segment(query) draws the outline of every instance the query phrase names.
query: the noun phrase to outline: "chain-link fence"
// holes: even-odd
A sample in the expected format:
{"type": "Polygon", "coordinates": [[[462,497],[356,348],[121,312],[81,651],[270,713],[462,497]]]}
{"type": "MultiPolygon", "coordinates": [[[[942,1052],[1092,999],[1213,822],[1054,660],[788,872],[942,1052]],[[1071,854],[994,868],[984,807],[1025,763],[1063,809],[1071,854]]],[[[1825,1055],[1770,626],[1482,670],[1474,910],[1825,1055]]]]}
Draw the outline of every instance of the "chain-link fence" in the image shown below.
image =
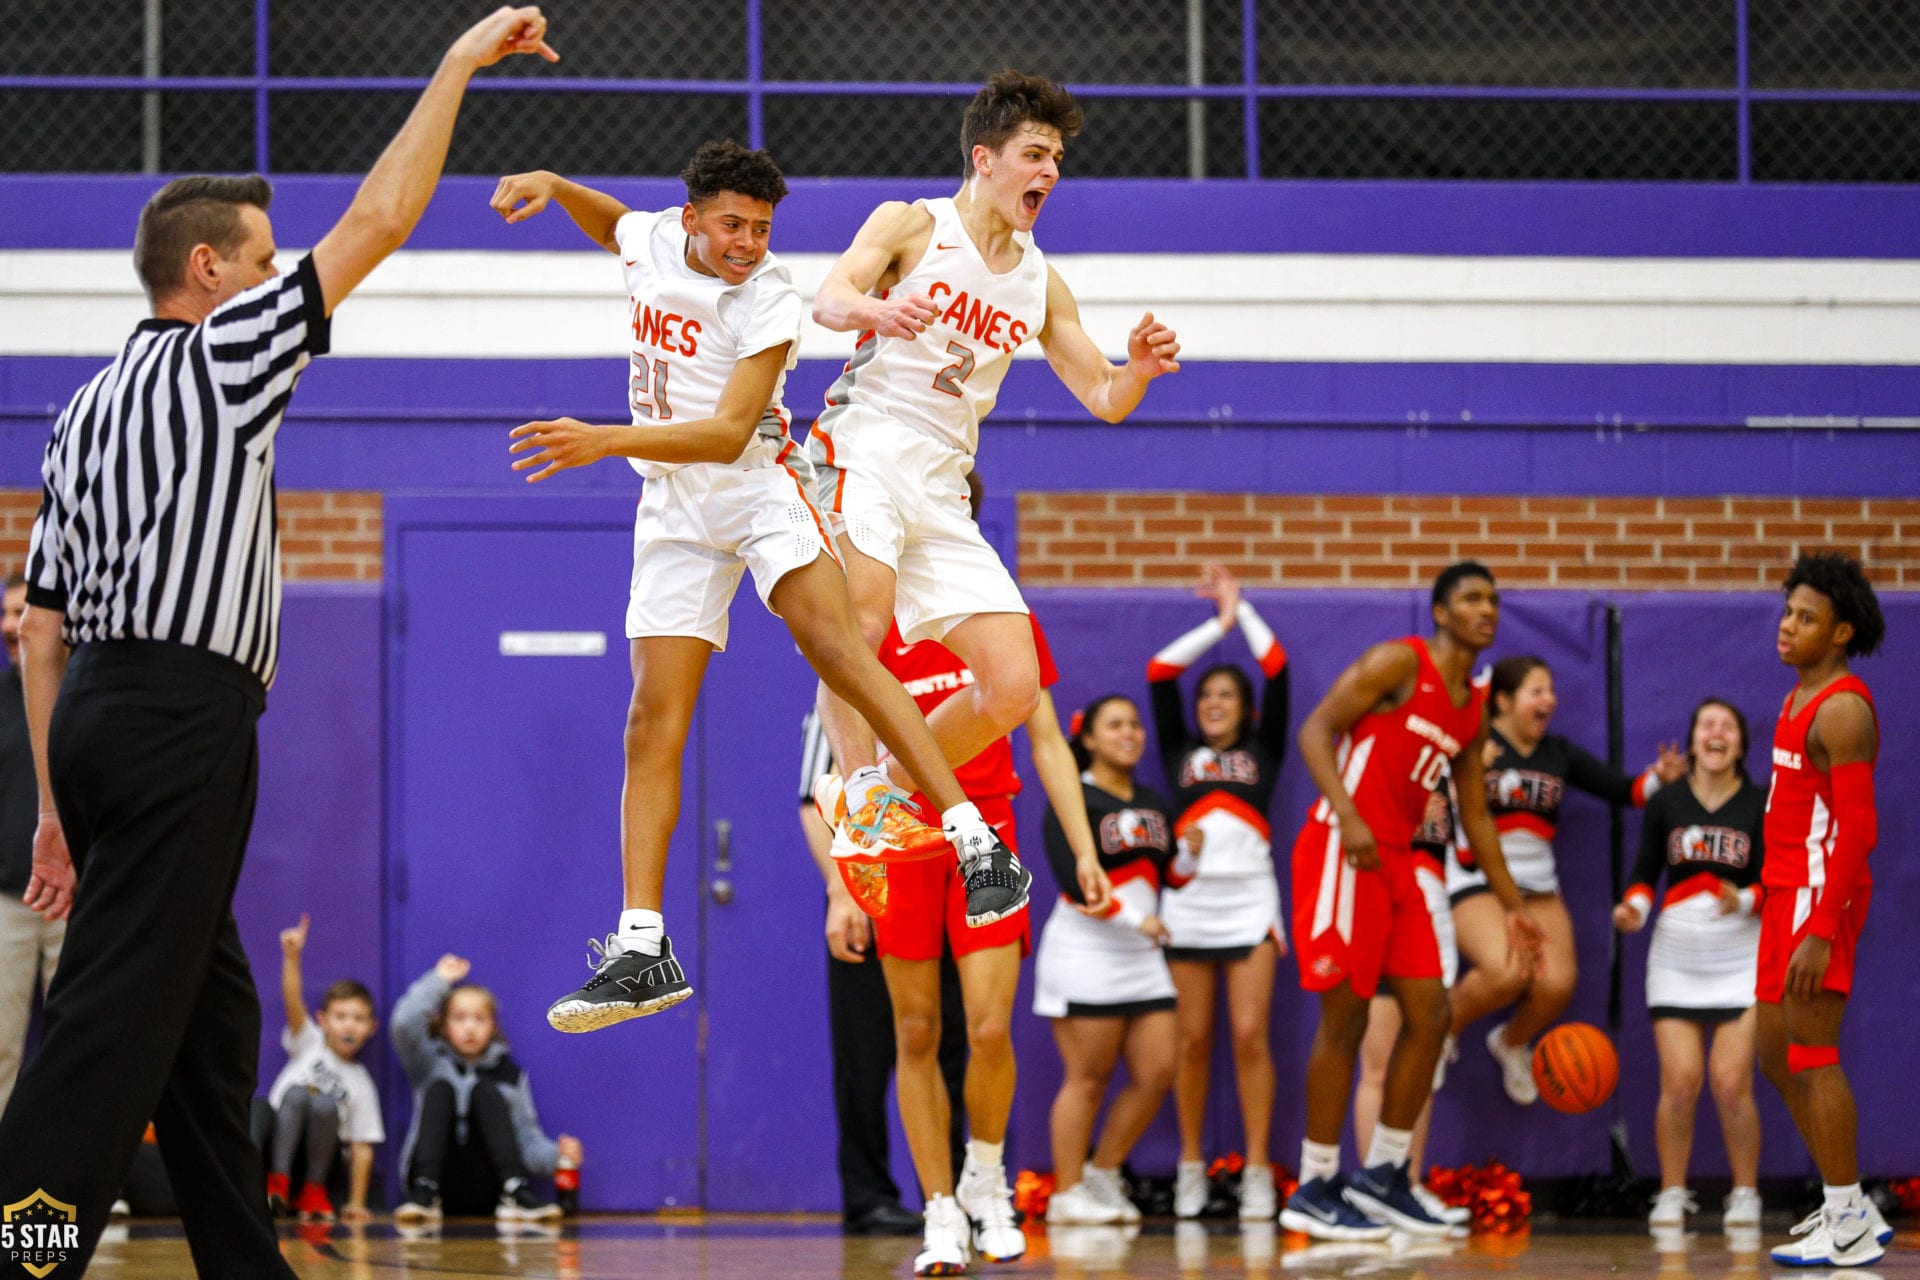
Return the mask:
{"type": "MultiPolygon", "coordinates": [[[[541,165],[584,174],[671,175],[698,141],[721,135],[769,146],[792,175],[957,175],[959,110],[972,87],[1003,65],[1043,73],[1074,86],[1089,114],[1086,132],[1068,148],[1072,174],[1138,176],[1916,182],[1920,165],[1920,7],[1907,0],[1128,0],[928,2],[907,13],[891,0],[579,0],[553,10],[559,67],[514,59],[475,82],[448,170],[488,174],[541,165]]],[[[447,44],[477,10],[464,0],[15,0],[20,13],[0,51],[0,167],[17,171],[366,170],[447,44]]]]}

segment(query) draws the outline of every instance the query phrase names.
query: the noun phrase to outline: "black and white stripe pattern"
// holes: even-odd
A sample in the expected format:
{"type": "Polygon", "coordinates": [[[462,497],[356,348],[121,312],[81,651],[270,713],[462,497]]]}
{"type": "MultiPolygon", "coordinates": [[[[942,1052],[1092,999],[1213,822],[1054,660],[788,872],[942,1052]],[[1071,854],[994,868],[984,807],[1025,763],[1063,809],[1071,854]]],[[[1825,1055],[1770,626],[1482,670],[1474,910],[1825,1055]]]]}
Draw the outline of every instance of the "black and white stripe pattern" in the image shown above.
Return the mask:
{"type": "Polygon", "coordinates": [[[809,711],[803,720],[803,743],[798,801],[803,805],[813,803],[813,787],[818,778],[834,769],[831,748],[815,711],[809,711]]]}
{"type": "Polygon", "coordinates": [[[313,357],[327,351],[329,326],[315,269],[309,257],[290,272],[237,296],[196,326],[166,319],[142,321],[116,360],[79,391],[58,420],[43,463],[43,502],[30,540],[29,603],[64,613],[67,644],[118,639],[161,640],[197,647],[235,659],[270,686],[277,663],[281,586],[273,468],[275,436],[299,375],[313,357]]]}

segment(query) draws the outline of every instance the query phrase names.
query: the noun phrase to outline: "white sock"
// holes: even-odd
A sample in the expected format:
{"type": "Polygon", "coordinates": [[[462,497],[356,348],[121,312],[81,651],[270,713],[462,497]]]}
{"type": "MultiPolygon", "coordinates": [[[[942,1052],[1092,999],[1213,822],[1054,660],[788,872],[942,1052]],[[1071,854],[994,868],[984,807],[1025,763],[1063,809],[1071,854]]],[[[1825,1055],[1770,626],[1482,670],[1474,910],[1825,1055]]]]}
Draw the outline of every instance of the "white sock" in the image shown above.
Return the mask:
{"type": "Polygon", "coordinates": [[[1321,1144],[1308,1139],[1303,1141],[1301,1158],[1300,1179],[1303,1183],[1311,1181],[1315,1178],[1331,1178],[1339,1173],[1339,1144],[1321,1144]]]}
{"type": "Polygon", "coordinates": [[[1856,1182],[1845,1186],[1823,1185],[1825,1207],[1831,1211],[1838,1212],[1852,1207],[1862,1196],[1860,1184],[1856,1182]]]}
{"type": "Polygon", "coordinates": [[[647,909],[626,909],[621,913],[618,931],[619,941],[629,949],[656,956],[661,954],[664,935],[663,917],[660,912],[647,909]]]}
{"type": "Polygon", "coordinates": [[[950,830],[969,830],[987,825],[977,808],[971,801],[964,801],[943,812],[942,819],[944,828],[950,830]]]}
{"type": "Polygon", "coordinates": [[[1408,1162],[1412,1138],[1411,1131],[1394,1129],[1382,1124],[1376,1124],[1364,1165],[1370,1168],[1384,1163],[1397,1166],[1408,1162]]]}
{"type": "Polygon", "coordinates": [[[967,1163],[975,1169],[987,1169],[1001,1167],[1004,1156],[1004,1143],[990,1143],[971,1138],[967,1144],[967,1163]]]}
{"type": "Polygon", "coordinates": [[[845,791],[850,809],[858,808],[874,788],[888,786],[887,776],[876,764],[859,768],[846,780],[845,791]]]}

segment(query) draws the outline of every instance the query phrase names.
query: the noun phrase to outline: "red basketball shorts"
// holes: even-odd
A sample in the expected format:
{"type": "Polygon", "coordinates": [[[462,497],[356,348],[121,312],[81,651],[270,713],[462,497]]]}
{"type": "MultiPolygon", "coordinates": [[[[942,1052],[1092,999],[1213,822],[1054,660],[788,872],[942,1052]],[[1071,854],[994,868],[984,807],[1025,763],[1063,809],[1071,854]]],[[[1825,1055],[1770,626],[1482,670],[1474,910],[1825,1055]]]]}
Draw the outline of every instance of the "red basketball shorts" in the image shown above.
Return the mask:
{"type": "MultiPolygon", "coordinates": [[[[950,849],[939,857],[887,864],[888,911],[874,922],[877,952],[903,960],[938,960],[949,943],[956,957],[1018,941],[1023,957],[1031,952],[1030,911],[1025,908],[998,922],[975,928],[966,923],[966,893],[958,869],[958,856],[950,849]]],[[[1018,853],[1011,800],[1003,798],[976,801],[977,808],[1012,852],[1018,853]]]]}
{"type": "Polygon", "coordinates": [[[1379,870],[1361,872],[1347,863],[1336,828],[1309,819],[1296,841],[1293,852],[1294,946],[1303,990],[1325,992],[1346,981],[1358,997],[1372,998],[1382,978],[1442,979],[1441,953],[1429,907],[1415,876],[1415,861],[1411,850],[1382,850],[1379,870]]]}
{"type": "MultiPolygon", "coordinates": [[[[1806,887],[1768,887],[1761,908],[1761,923],[1755,996],[1757,1001],[1779,1004],[1783,999],[1787,969],[1796,948],[1807,936],[1811,913],[1821,891],[1806,887]]],[[[1839,926],[1831,942],[1830,960],[1821,989],[1850,994],[1858,939],[1866,919],[1871,896],[1871,886],[1857,889],[1847,909],[1841,913],[1839,926]]]]}

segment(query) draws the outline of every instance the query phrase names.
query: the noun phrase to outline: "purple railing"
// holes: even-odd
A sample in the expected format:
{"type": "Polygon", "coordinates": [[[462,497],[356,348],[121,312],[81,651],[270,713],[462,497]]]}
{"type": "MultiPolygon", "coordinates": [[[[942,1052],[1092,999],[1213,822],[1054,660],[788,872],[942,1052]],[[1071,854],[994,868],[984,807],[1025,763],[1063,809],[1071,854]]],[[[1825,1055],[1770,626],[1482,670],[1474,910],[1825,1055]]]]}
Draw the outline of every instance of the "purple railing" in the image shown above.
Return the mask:
{"type": "MultiPolygon", "coordinates": [[[[1256,0],[1241,0],[1242,67],[1240,83],[1190,84],[1150,83],[1073,83],[1075,94],[1095,98],[1205,99],[1242,101],[1246,178],[1260,177],[1259,102],[1270,99],[1489,100],[1731,103],[1737,108],[1737,181],[1751,184],[1753,168],[1751,117],[1754,104],[1794,102],[1920,105],[1920,90],[1757,89],[1751,85],[1749,0],[1734,0],[1736,74],[1734,86],[1722,88],[1564,87],[1507,85],[1271,84],[1258,80],[1256,0]]],[[[551,77],[476,80],[470,90],[477,92],[598,93],[744,96],[751,146],[765,145],[765,105],[768,98],[840,95],[873,96],[969,96],[978,88],[973,82],[768,80],[763,75],[762,0],[745,0],[746,77],[742,79],[690,79],[551,77]]],[[[425,77],[275,77],[269,71],[270,0],[255,0],[254,73],[249,76],[0,76],[0,90],[182,91],[249,92],[254,96],[254,168],[271,172],[269,99],[276,91],[417,91],[427,83],[425,77]]]]}

